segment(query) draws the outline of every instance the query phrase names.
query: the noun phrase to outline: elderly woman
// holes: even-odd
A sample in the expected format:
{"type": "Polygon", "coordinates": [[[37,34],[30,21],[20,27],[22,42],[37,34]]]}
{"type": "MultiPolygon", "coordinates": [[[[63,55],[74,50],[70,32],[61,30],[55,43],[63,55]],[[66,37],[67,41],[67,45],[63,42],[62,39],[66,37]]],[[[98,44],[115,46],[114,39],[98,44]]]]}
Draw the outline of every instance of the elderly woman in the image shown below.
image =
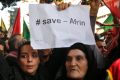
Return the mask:
{"type": "Polygon", "coordinates": [[[74,44],[69,48],[67,53],[66,56],[66,60],[63,67],[62,66],[61,72],[59,72],[56,78],[56,80],[99,80],[97,75],[97,68],[96,61],[94,57],[93,51],[88,47],[90,46],[80,43],[76,43],[74,44]]]}

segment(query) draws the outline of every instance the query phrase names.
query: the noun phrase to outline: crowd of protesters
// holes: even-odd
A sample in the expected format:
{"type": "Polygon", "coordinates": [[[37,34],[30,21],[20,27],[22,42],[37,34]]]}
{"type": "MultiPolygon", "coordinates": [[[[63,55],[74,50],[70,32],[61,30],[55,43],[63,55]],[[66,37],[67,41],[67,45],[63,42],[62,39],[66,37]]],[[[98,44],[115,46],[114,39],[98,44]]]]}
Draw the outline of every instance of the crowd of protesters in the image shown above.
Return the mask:
{"type": "MultiPolygon", "coordinates": [[[[77,42],[69,47],[68,48],[64,48],[44,49],[33,49],[29,41],[23,38],[21,34],[17,34],[13,35],[9,38],[5,37],[7,33],[0,30],[0,80],[120,80],[120,72],[119,68],[120,60],[120,54],[119,56],[120,50],[120,29],[118,28],[114,28],[110,30],[109,30],[102,35],[104,38],[101,39],[101,35],[95,33],[95,37],[96,45],[87,45],[83,43],[79,43],[77,42]]],[[[94,32],[94,25],[98,8],[98,3],[94,2],[90,4],[91,6],[90,15],[91,25],[94,32]]],[[[62,2],[61,5],[57,3],[58,7],[59,10],[63,10],[70,6],[70,4],[67,4],[62,2]]],[[[41,0],[41,3],[50,3],[53,1],[45,0],[41,0]]]]}

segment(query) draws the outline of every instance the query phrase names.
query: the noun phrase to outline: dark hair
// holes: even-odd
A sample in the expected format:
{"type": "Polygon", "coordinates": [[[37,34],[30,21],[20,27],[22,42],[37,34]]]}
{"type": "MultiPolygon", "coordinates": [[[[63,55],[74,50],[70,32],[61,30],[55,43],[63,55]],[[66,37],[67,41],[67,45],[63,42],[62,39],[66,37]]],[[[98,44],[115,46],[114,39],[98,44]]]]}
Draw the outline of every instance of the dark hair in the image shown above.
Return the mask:
{"type": "MultiPolygon", "coordinates": [[[[19,60],[21,50],[24,45],[30,45],[30,41],[25,41],[21,42],[21,43],[18,48],[18,57],[17,57],[19,60]]],[[[40,60],[41,58],[40,57],[40,53],[39,56],[40,60]]],[[[38,52],[39,54],[39,51],[38,52]]]]}
{"type": "Polygon", "coordinates": [[[95,33],[95,37],[94,35],[96,43],[98,41],[104,41],[104,39],[99,39],[102,37],[100,35],[95,33]]]}
{"type": "Polygon", "coordinates": [[[19,36],[21,36],[21,34],[16,34],[14,35],[13,35],[9,38],[8,43],[9,47],[9,51],[15,51],[16,50],[15,45],[16,40],[17,41],[16,37],[19,36]]]}
{"type": "Polygon", "coordinates": [[[53,2],[53,0],[40,0],[40,3],[48,3],[49,4],[53,2]]]}
{"type": "MultiPolygon", "coordinates": [[[[81,43],[77,43],[73,44],[70,48],[69,47],[66,55],[67,58],[67,54],[68,54],[70,50],[77,49],[81,50],[85,53],[88,63],[88,70],[86,75],[84,79],[85,80],[96,80],[96,77],[97,65],[94,55],[93,51],[91,50],[90,45],[86,45],[81,43]]],[[[64,66],[65,68],[65,65],[64,66]]],[[[65,69],[65,71],[66,71],[66,70],[65,69]]]]}
{"type": "Polygon", "coordinates": [[[45,3],[50,3],[54,1],[52,0],[44,0],[47,2],[45,3]]]}
{"type": "Polygon", "coordinates": [[[19,58],[21,50],[21,48],[25,45],[30,45],[30,41],[24,41],[26,42],[23,42],[19,45],[18,50],[18,58],[19,58]]]}

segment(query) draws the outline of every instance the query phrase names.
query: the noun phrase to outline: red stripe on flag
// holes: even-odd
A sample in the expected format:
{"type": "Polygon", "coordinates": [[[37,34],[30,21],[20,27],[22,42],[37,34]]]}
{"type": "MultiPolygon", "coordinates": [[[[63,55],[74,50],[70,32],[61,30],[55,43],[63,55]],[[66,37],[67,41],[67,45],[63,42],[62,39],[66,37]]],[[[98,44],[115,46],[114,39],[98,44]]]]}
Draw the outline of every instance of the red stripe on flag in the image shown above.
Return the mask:
{"type": "Polygon", "coordinates": [[[16,34],[20,34],[20,8],[18,8],[18,10],[17,14],[13,28],[12,35],[16,34]]]}
{"type": "Polygon", "coordinates": [[[112,13],[113,14],[120,19],[120,0],[103,0],[106,5],[110,10],[112,13]]]}

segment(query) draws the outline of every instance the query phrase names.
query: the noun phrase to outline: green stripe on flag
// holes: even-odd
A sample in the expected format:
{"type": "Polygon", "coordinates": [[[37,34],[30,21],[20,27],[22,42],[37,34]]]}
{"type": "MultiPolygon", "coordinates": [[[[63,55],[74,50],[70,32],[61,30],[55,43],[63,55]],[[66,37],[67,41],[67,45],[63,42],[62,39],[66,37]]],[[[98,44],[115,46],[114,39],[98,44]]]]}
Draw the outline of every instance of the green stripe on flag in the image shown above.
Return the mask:
{"type": "Polygon", "coordinates": [[[30,40],[30,33],[27,25],[24,19],[23,21],[23,36],[26,40],[30,40]]]}
{"type": "MultiPolygon", "coordinates": [[[[113,24],[113,17],[111,13],[106,20],[103,22],[106,24],[113,24]]],[[[108,29],[112,29],[112,26],[102,26],[102,27],[104,30],[105,31],[110,30],[108,29]]]]}

